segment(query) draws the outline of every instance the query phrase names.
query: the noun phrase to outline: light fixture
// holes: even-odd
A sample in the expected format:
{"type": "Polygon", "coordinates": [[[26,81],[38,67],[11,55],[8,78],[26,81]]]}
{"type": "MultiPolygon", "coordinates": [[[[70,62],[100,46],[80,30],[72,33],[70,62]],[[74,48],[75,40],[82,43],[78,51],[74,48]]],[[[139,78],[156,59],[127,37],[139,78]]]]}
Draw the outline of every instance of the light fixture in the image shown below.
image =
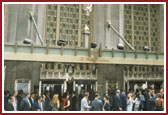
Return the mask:
{"type": "Polygon", "coordinates": [[[124,45],[120,43],[117,45],[117,47],[118,49],[123,50],[124,49],[124,45]]]}
{"type": "Polygon", "coordinates": [[[66,45],[66,41],[62,40],[58,40],[57,43],[58,46],[65,46],[66,45]]]}
{"type": "Polygon", "coordinates": [[[26,38],[23,40],[24,45],[25,44],[32,44],[32,41],[30,39],[26,38]]]}
{"type": "Polygon", "coordinates": [[[149,51],[150,50],[148,46],[144,46],[144,51],[149,51]]]}
{"type": "Polygon", "coordinates": [[[97,46],[97,44],[93,43],[91,43],[91,48],[96,48],[97,46]]]}

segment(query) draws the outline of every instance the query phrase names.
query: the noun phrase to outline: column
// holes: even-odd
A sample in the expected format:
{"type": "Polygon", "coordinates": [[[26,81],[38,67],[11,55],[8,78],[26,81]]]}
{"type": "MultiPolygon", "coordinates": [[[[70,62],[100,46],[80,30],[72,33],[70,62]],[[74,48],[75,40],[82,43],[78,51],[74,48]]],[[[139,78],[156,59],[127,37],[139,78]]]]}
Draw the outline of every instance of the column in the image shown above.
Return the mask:
{"type": "Polygon", "coordinates": [[[97,80],[95,83],[96,84],[95,89],[96,93],[97,92],[98,84],[97,80]]]}
{"type": "Polygon", "coordinates": [[[79,13],[78,26],[78,45],[80,48],[81,44],[81,26],[82,12],[82,4],[79,4],[79,13]]]}
{"type": "Polygon", "coordinates": [[[133,3],[131,6],[131,21],[132,25],[131,23],[132,27],[132,43],[131,44],[133,48],[134,46],[134,12],[133,3]]]}
{"type": "Polygon", "coordinates": [[[57,8],[57,15],[56,28],[56,37],[55,44],[57,47],[57,42],[59,39],[59,31],[60,17],[60,5],[58,3],[57,8]]]}
{"type": "Polygon", "coordinates": [[[64,92],[66,92],[67,88],[67,84],[65,79],[64,84],[64,92]]]}
{"type": "Polygon", "coordinates": [[[148,82],[146,80],[146,88],[148,88],[148,82]]]}
{"type": "Polygon", "coordinates": [[[42,81],[40,79],[39,84],[39,96],[41,96],[41,91],[42,81]]]}
{"type": "Polygon", "coordinates": [[[75,91],[76,82],[74,80],[73,83],[73,91],[75,91]]]}
{"type": "Polygon", "coordinates": [[[129,92],[129,81],[127,81],[127,92],[129,92]]]}
{"type": "Polygon", "coordinates": [[[106,80],[106,93],[108,93],[108,80],[106,80]]]}
{"type": "Polygon", "coordinates": [[[150,4],[148,4],[148,44],[150,51],[151,49],[151,37],[150,24],[150,4]]]}

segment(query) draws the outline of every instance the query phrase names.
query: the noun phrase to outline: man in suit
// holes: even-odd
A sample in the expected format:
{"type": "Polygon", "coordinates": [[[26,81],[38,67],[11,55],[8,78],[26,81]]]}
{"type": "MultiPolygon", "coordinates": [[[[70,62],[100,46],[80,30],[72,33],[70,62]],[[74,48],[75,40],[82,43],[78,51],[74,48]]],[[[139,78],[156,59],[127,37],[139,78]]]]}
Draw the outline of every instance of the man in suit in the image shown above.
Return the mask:
{"type": "Polygon", "coordinates": [[[46,93],[46,97],[45,101],[44,105],[45,103],[45,110],[47,111],[51,111],[52,110],[51,106],[51,102],[50,93],[48,90],[46,93]]]}
{"type": "Polygon", "coordinates": [[[20,111],[20,105],[22,100],[24,96],[24,94],[23,90],[19,90],[18,92],[17,99],[18,103],[17,104],[18,111],[20,111]]]}
{"type": "Polygon", "coordinates": [[[26,93],[26,95],[22,100],[20,106],[21,111],[30,111],[31,105],[29,98],[30,98],[30,94],[28,93],[26,93]]]}
{"type": "Polygon", "coordinates": [[[103,111],[110,111],[110,107],[111,107],[109,100],[109,97],[105,95],[103,99],[104,100],[103,111]]]}
{"type": "Polygon", "coordinates": [[[44,111],[44,105],[42,101],[43,100],[41,96],[39,96],[38,99],[39,100],[34,103],[34,110],[37,111],[44,111]]]}
{"type": "Polygon", "coordinates": [[[35,93],[32,93],[30,98],[29,98],[31,105],[31,109],[29,110],[33,111],[34,109],[35,97],[35,93]]]}
{"type": "Polygon", "coordinates": [[[76,105],[77,101],[74,90],[72,93],[71,103],[70,107],[71,105],[71,111],[76,111],[76,105]]]}
{"type": "Polygon", "coordinates": [[[88,103],[88,99],[89,93],[87,91],[84,95],[84,96],[81,101],[81,111],[89,111],[87,110],[91,108],[91,105],[90,107],[88,103]]]}
{"type": "Polygon", "coordinates": [[[99,94],[97,92],[95,95],[95,99],[92,101],[91,106],[93,111],[102,111],[103,107],[103,103],[102,102],[99,98],[99,94]]]}
{"type": "Polygon", "coordinates": [[[155,111],[155,98],[154,100],[153,95],[149,95],[149,101],[148,99],[149,102],[148,107],[148,111],[155,111]]]}
{"type": "Polygon", "coordinates": [[[14,101],[14,97],[12,96],[10,96],[9,99],[6,109],[6,111],[14,111],[14,107],[13,103],[14,101]]]}
{"type": "Polygon", "coordinates": [[[120,93],[120,90],[118,90],[117,89],[116,94],[114,98],[114,111],[122,111],[121,104],[120,95],[119,97],[120,93]]]}
{"type": "Polygon", "coordinates": [[[122,107],[122,111],[126,111],[127,104],[126,99],[125,90],[122,90],[122,93],[120,93],[120,98],[122,107]]]}

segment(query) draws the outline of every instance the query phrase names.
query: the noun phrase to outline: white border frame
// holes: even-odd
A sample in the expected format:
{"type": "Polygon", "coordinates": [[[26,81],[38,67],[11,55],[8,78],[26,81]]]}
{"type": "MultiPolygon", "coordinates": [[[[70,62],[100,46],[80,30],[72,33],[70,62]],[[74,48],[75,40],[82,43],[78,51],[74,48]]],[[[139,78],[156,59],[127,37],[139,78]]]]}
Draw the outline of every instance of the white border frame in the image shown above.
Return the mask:
{"type": "Polygon", "coordinates": [[[2,113],[166,113],[166,2],[92,2],[94,3],[90,2],[2,2],[2,113]],[[67,111],[69,112],[63,111],[59,111],[55,112],[51,111],[40,111],[42,112],[36,111],[4,111],[4,5],[7,4],[163,4],[164,6],[164,93],[165,97],[164,104],[164,111],[141,111],[143,112],[137,111],[130,111],[132,112],[126,111],[94,111],[67,111]]]}

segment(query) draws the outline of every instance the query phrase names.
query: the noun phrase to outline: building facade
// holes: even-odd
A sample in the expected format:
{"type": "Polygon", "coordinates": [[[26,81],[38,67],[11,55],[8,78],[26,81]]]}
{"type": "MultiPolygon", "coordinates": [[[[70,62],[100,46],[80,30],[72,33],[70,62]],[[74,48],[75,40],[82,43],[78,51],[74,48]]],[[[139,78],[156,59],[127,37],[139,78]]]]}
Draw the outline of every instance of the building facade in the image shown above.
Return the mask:
{"type": "MultiPolygon", "coordinates": [[[[163,5],[156,4],[154,5],[113,4],[100,5],[100,4],[89,5],[77,4],[50,4],[46,5],[42,4],[26,4],[28,5],[20,4],[5,4],[5,23],[4,36],[5,46],[15,45],[15,52],[22,52],[23,59],[28,47],[18,49],[19,47],[24,46],[23,41],[26,38],[30,39],[33,43],[30,45],[32,57],[36,51],[36,54],[43,53],[43,49],[47,48],[46,55],[58,55],[59,51],[55,52],[57,48],[61,48],[61,59],[66,58],[66,55],[70,55],[72,49],[76,52],[74,56],[79,57],[80,61],[73,58],[69,57],[69,61],[65,60],[57,61],[43,57],[41,59],[32,61],[26,60],[26,58],[21,60],[16,58],[12,60],[9,53],[10,47],[5,47],[5,86],[5,90],[13,91],[22,89],[26,92],[38,92],[40,95],[48,90],[61,95],[66,91],[75,91],[78,95],[83,87],[87,91],[92,90],[99,91],[101,95],[105,93],[110,89],[117,89],[115,88],[130,90],[130,89],[135,90],[141,88],[153,88],[158,89],[164,86],[164,67],[163,63],[156,65],[154,61],[150,61],[150,64],[142,63],[133,63],[118,59],[120,63],[115,63],[114,61],[108,62],[103,58],[101,63],[94,61],[100,58],[98,57],[108,56],[112,51],[112,58],[115,50],[117,51],[117,45],[125,43],[117,36],[115,32],[108,28],[107,21],[111,21],[111,23],[120,34],[122,36],[135,48],[135,57],[139,59],[140,57],[136,57],[136,53],[145,53],[142,58],[151,59],[155,54],[158,59],[157,54],[163,54],[162,62],[164,62],[164,36],[163,27],[164,29],[163,5]],[[29,14],[31,11],[37,24],[37,28],[45,44],[44,46],[41,45],[35,27],[29,14]],[[94,58],[92,60],[85,60],[76,54],[84,55],[88,53],[84,51],[89,48],[90,54],[88,59],[94,58]],[[58,43],[59,39],[65,41],[66,45],[64,46],[59,46],[58,43]],[[90,43],[94,43],[97,44],[97,48],[90,48],[90,43]],[[144,52],[144,46],[149,48],[149,52],[144,52]],[[69,50],[63,53],[64,48],[69,50]],[[37,45],[39,49],[33,47],[37,45]],[[99,53],[104,51],[107,53],[99,53]]],[[[131,52],[126,44],[123,52],[124,57],[131,52]],[[124,53],[128,51],[127,54],[124,53]]]]}

